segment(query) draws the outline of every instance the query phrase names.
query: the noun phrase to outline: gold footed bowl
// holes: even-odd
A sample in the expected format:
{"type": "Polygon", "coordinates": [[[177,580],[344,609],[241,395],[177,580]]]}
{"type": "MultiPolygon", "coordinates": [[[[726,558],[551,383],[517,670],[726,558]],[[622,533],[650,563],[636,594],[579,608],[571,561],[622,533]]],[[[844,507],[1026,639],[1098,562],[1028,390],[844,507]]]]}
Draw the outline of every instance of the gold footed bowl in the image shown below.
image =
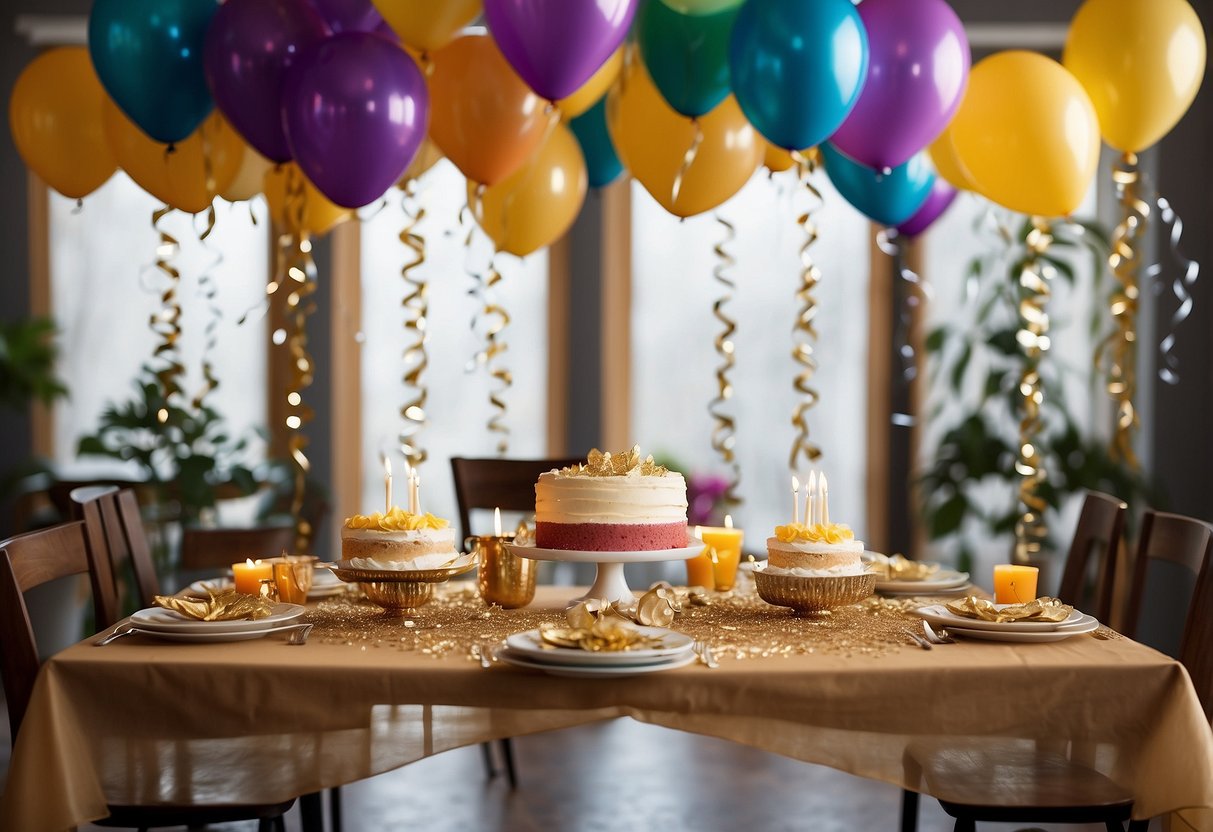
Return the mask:
{"type": "Polygon", "coordinates": [[[852,576],[806,577],[768,573],[765,568],[754,568],[753,575],[758,595],[769,604],[790,608],[795,616],[814,616],[829,615],[832,610],[856,604],[874,593],[876,576],[873,572],[852,576]]]}
{"type": "Polygon", "coordinates": [[[383,608],[385,617],[394,618],[411,618],[432,599],[435,585],[444,582],[457,575],[466,573],[476,567],[476,559],[465,555],[449,566],[423,570],[372,570],[352,568],[345,559],[330,567],[336,578],[348,583],[357,583],[370,601],[383,608]]]}

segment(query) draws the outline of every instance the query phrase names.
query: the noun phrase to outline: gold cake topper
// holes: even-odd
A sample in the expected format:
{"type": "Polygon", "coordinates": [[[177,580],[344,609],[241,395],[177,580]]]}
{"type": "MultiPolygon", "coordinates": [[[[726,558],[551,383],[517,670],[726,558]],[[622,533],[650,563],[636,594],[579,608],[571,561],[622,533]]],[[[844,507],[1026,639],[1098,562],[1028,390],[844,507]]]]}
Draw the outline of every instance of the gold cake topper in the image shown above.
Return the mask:
{"type": "Polygon", "coordinates": [[[664,476],[669,472],[667,468],[656,463],[651,455],[641,458],[639,444],[629,450],[615,453],[601,451],[596,448],[592,449],[587,457],[587,462],[560,469],[559,474],[566,476],[602,477],[635,475],[644,476],[664,476]]]}
{"type": "Polygon", "coordinates": [[[792,523],[775,527],[775,535],[778,540],[785,543],[804,542],[839,544],[848,541],[854,540],[854,532],[845,524],[835,523],[823,524],[819,523],[806,525],[801,523],[792,523]]]}
{"type": "Polygon", "coordinates": [[[438,530],[448,528],[449,522],[430,513],[414,514],[394,506],[386,513],[377,512],[369,515],[354,515],[346,519],[345,526],[351,529],[367,529],[387,531],[405,531],[438,530]]]}

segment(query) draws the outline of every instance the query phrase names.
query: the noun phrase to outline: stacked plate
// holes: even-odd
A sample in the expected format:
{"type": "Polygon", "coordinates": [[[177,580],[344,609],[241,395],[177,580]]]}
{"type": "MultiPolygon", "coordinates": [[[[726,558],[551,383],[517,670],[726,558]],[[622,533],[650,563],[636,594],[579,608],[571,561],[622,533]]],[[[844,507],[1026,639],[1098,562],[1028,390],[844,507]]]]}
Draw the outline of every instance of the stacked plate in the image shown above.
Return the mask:
{"type": "Polygon", "coordinates": [[[966,589],[969,585],[969,573],[940,568],[940,570],[921,580],[890,580],[878,577],[875,588],[878,593],[890,595],[915,595],[948,594],[966,589]]]}
{"type": "Polygon", "coordinates": [[[292,622],[306,611],[302,605],[279,603],[274,605],[270,616],[254,620],[203,621],[192,619],[171,610],[155,607],[137,611],[130,618],[130,627],[139,630],[141,634],[169,641],[211,643],[243,641],[261,638],[292,622]]]}
{"type": "Polygon", "coordinates": [[[623,677],[640,675],[682,667],[695,661],[694,643],[690,636],[663,628],[641,626],[640,631],[645,635],[659,640],[657,647],[615,652],[595,652],[578,649],[545,646],[537,629],[513,634],[507,638],[505,644],[496,651],[495,656],[501,662],[518,667],[537,670],[556,676],[579,678],[623,677]]]}
{"type": "MultiPolygon", "coordinates": [[[[329,569],[318,568],[313,570],[313,583],[306,596],[312,600],[338,595],[346,592],[346,584],[342,583],[329,569]]],[[[234,580],[230,577],[199,580],[192,583],[186,588],[192,593],[204,597],[209,591],[220,592],[234,588],[234,580]]]]}
{"type": "Polygon", "coordinates": [[[975,639],[1009,642],[1054,642],[1094,631],[1099,627],[1099,623],[1094,617],[1076,610],[1066,620],[1059,622],[1033,621],[994,622],[960,616],[949,610],[943,605],[929,605],[916,609],[915,613],[932,624],[943,626],[952,634],[975,639]]]}

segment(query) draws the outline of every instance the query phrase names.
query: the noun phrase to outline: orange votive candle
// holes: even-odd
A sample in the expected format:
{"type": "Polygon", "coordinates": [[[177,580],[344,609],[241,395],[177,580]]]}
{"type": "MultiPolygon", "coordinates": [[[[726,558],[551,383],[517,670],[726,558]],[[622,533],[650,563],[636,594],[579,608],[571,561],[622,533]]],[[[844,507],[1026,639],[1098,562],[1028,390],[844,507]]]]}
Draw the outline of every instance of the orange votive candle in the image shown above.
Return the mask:
{"type": "Polygon", "coordinates": [[[743,540],[743,531],[727,525],[723,527],[696,527],[695,535],[704,541],[705,548],[699,555],[687,561],[688,579],[688,586],[701,586],[719,591],[726,591],[734,586],[743,540]]]}
{"type": "Polygon", "coordinates": [[[232,569],[236,591],[241,593],[253,595],[260,595],[261,589],[261,581],[273,579],[273,564],[260,560],[255,561],[248,559],[243,563],[232,564],[232,569]]]}
{"type": "Polygon", "coordinates": [[[1027,603],[1037,598],[1038,567],[1004,564],[994,566],[994,580],[995,602],[1001,604],[1027,603]]]}

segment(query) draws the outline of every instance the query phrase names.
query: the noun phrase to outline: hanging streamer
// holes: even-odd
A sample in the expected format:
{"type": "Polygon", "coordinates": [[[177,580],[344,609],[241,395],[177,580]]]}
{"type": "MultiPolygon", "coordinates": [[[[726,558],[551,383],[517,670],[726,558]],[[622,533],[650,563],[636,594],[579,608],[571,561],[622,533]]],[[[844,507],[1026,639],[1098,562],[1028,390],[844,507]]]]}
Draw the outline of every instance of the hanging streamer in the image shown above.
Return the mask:
{"type": "MultiPolygon", "coordinates": [[[[901,361],[901,378],[908,383],[916,378],[918,370],[918,358],[913,342],[912,331],[915,311],[931,298],[932,290],[930,284],[906,264],[905,249],[897,232],[890,229],[881,229],[876,236],[876,242],[879,249],[893,261],[899,280],[904,281],[908,290],[898,315],[898,323],[894,336],[894,346],[901,361]]],[[[894,425],[905,427],[913,426],[916,420],[912,413],[892,413],[890,418],[894,425]]]]}
{"type": "Polygon", "coordinates": [[[792,151],[799,177],[810,198],[810,204],[797,220],[803,231],[803,242],[800,252],[802,267],[800,287],[795,294],[800,306],[793,334],[794,342],[792,357],[801,368],[792,385],[801,398],[795,409],[791,422],[796,431],[789,459],[789,469],[797,470],[797,461],[802,455],[808,463],[815,463],[821,456],[821,449],[809,440],[808,411],[818,403],[819,395],[811,385],[817,366],[814,348],[817,336],[814,322],[818,309],[814,293],[821,276],[820,270],[811,257],[810,250],[819,235],[812,215],[823,204],[823,197],[810,180],[820,161],[819,152],[814,148],[804,154],[792,151]]]}
{"type": "Polygon", "coordinates": [[[716,368],[717,396],[708,404],[708,412],[715,422],[711,436],[711,447],[731,470],[731,477],[723,497],[728,508],[734,508],[744,502],[738,492],[741,479],[740,467],[735,455],[736,425],[735,417],[724,411],[724,406],[732,397],[734,391],[729,375],[735,364],[735,344],[732,338],[737,329],[736,321],[730,318],[724,306],[732,300],[737,284],[725,274],[737,261],[725,248],[736,237],[734,226],[718,214],[714,217],[724,231],[725,237],[714,245],[717,262],[713,270],[714,279],[724,287],[724,293],[713,302],[712,312],[723,328],[714,339],[714,345],[721,362],[716,368]]]}
{"type": "MultiPolygon", "coordinates": [[[[1160,367],[1158,371],[1160,379],[1169,384],[1177,384],[1179,380],[1178,357],[1173,354],[1178,327],[1190,316],[1193,304],[1193,298],[1189,290],[1199,276],[1200,264],[1182,254],[1180,247],[1184,224],[1167,199],[1160,196],[1156,201],[1161,222],[1168,227],[1168,243],[1172,257],[1182,268],[1181,274],[1172,281],[1171,290],[1178,302],[1178,306],[1171,319],[1170,330],[1160,343],[1160,367]]],[[[1151,278],[1161,275],[1161,267],[1155,266],[1150,269],[1151,278]]]]}
{"type": "Polygon", "coordinates": [[[1042,430],[1041,409],[1044,397],[1040,373],[1041,360],[1050,347],[1047,303],[1051,293],[1050,282],[1055,269],[1043,258],[1053,239],[1048,221],[1033,216],[1031,229],[1026,240],[1028,255],[1022,265],[1018,279],[1019,323],[1016,339],[1024,351],[1025,362],[1018,387],[1021,397],[1018,456],[1015,469],[1021,478],[1019,489],[1020,515],[1016,524],[1015,562],[1023,564],[1035,561],[1040,554],[1048,532],[1045,519],[1046,501],[1039,491],[1046,478],[1043,456],[1035,441],[1042,430]]]}
{"type": "MultiPolygon", "coordinates": [[[[152,355],[165,363],[155,372],[165,403],[170,404],[173,398],[181,394],[182,390],[180,385],[185,369],[180,357],[181,316],[182,310],[177,295],[181,279],[180,271],[173,265],[173,260],[180,250],[179,241],[161,227],[160,222],[175,209],[166,205],[152,212],[152,226],[159,238],[156,253],[155,267],[169,280],[160,297],[161,309],[149,317],[149,327],[160,339],[152,355]]],[[[155,416],[161,424],[167,423],[169,416],[167,408],[163,406],[155,416]]]]}
{"type": "Polygon", "coordinates": [[[201,370],[203,378],[203,387],[193,398],[192,405],[195,410],[201,409],[206,396],[218,387],[219,383],[211,359],[217,340],[218,327],[223,313],[216,303],[217,285],[212,274],[224,260],[222,252],[211,246],[208,241],[216,225],[216,209],[214,203],[217,188],[214,177],[211,155],[211,123],[208,119],[199,129],[202,147],[202,158],[205,189],[211,200],[206,210],[206,226],[198,235],[199,244],[213,257],[203,270],[199,278],[200,291],[208,304],[210,318],[205,329],[205,341],[201,361],[201,370]]]}
{"type": "MultiPolygon", "coordinates": [[[[489,434],[498,436],[496,449],[499,456],[505,456],[509,449],[510,430],[505,420],[508,415],[508,405],[504,396],[513,383],[512,373],[497,361],[509,346],[500,335],[510,323],[511,319],[504,307],[493,300],[493,289],[503,278],[497,270],[494,254],[483,271],[465,264],[465,271],[475,283],[469,294],[477,298],[480,307],[472,318],[471,327],[474,332],[483,331],[484,347],[476,352],[466,368],[469,373],[482,366],[487,368],[491,379],[495,379],[499,387],[490,390],[489,401],[494,412],[486,423],[489,434]]],[[[477,204],[468,206],[469,230],[465,241],[466,263],[470,264],[473,253],[472,249],[476,228],[473,218],[480,212],[479,202],[485,189],[482,184],[474,191],[473,198],[477,204]]],[[[462,224],[466,212],[460,211],[460,220],[462,224]]]]}
{"type": "Polygon", "coordinates": [[[427,342],[428,314],[427,281],[416,272],[426,260],[424,237],[415,230],[426,215],[424,207],[418,204],[414,190],[416,180],[410,179],[405,185],[401,205],[406,219],[398,238],[411,254],[413,258],[402,267],[401,275],[406,285],[406,293],[401,304],[405,312],[404,328],[410,340],[402,356],[405,369],[402,381],[410,391],[400,411],[403,424],[399,437],[400,450],[415,470],[427,459],[427,452],[418,444],[418,435],[425,426],[428,391],[421,377],[428,366],[427,342]]]}
{"type": "Polygon", "coordinates": [[[676,205],[680,193],[684,178],[697,157],[701,145],[705,137],[705,133],[699,120],[695,118],[691,120],[694,131],[691,143],[684,155],[681,163],[672,183],[671,198],[671,206],[676,205]]]}
{"type": "Polygon", "coordinates": [[[292,166],[286,188],[287,231],[279,237],[279,249],[283,271],[266,290],[272,294],[280,286],[286,287],[285,312],[288,329],[286,343],[290,356],[291,375],[287,392],[285,425],[289,432],[287,446],[289,456],[294,465],[294,486],[291,511],[296,531],[295,552],[302,553],[308,552],[313,530],[303,514],[307,477],[310,470],[310,461],[305,452],[308,441],[302,431],[305,424],[313,418],[313,410],[304,403],[303,392],[313,383],[314,365],[307,348],[307,319],[316,306],[309,299],[315,291],[316,270],[309,233],[302,230],[307,197],[302,175],[292,166]]]}

